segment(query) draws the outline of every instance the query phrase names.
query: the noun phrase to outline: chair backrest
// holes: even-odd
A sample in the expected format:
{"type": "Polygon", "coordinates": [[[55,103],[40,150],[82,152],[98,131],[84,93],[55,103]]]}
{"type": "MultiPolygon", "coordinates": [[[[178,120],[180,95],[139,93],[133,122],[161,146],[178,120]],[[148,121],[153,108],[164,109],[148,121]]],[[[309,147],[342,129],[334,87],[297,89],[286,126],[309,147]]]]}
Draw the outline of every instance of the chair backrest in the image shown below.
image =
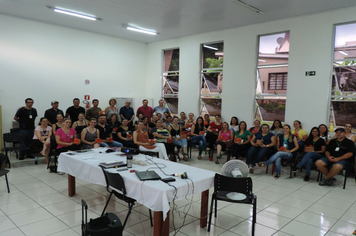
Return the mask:
{"type": "Polygon", "coordinates": [[[4,133],[3,136],[4,147],[6,147],[6,145],[4,144],[8,143],[12,143],[13,141],[11,133],[4,133]]]}
{"type": "Polygon", "coordinates": [[[252,180],[250,177],[244,178],[240,178],[228,177],[217,173],[215,174],[214,185],[214,192],[224,191],[229,192],[235,192],[242,193],[251,197],[253,196],[253,192],[252,180]]]}
{"type": "Polygon", "coordinates": [[[10,129],[11,136],[13,141],[19,141],[20,133],[20,129],[18,128],[12,128],[14,129],[10,129]]]}
{"type": "Polygon", "coordinates": [[[103,171],[105,178],[107,187],[107,191],[110,192],[109,187],[110,186],[118,190],[125,196],[126,194],[126,190],[123,178],[122,177],[119,173],[111,173],[106,171],[105,168],[101,167],[103,171]]]}

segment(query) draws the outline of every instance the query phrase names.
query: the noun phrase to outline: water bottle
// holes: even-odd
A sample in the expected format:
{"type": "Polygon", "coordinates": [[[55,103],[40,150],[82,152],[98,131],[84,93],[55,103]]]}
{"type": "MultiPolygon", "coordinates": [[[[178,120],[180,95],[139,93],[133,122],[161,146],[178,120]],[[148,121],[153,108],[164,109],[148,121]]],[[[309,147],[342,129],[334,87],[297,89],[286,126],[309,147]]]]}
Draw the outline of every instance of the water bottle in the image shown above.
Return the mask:
{"type": "Polygon", "coordinates": [[[127,158],[127,168],[132,168],[133,157],[130,155],[128,155],[127,158]]]}
{"type": "Polygon", "coordinates": [[[38,157],[35,157],[35,165],[39,164],[38,163],[38,157]]]}

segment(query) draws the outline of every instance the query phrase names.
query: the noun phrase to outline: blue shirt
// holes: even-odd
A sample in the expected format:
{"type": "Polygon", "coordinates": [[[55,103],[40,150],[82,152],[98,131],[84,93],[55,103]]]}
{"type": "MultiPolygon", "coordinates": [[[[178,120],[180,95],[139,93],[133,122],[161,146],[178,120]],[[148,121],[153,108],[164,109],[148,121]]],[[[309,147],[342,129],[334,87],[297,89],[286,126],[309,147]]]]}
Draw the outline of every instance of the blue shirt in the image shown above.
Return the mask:
{"type": "Polygon", "coordinates": [[[157,107],[154,107],[153,112],[157,114],[157,113],[161,113],[162,115],[162,117],[164,117],[164,113],[167,112],[169,112],[169,109],[166,107],[159,108],[161,107],[157,106],[155,106],[157,107]]]}
{"type": "Polygon", "coordinates": [[[129,107],[127,110],[126,106],[122,106],[124,107],[121,107],[119,112],[120,116],[123,115],[125,119],[130,120],[134,114],[134,111],[132,107],[129,107]]]}
{"type": "Polygon", "coordinates": [[[263,144],[268,145],[272,143],[272,142],[271,138],[276,135],[272,134],[274,133],[269,133],[264,136],[263,136],[261,132],[256,132],[258,133],[255,133],[256,140],[263,140],[263,144]]]}

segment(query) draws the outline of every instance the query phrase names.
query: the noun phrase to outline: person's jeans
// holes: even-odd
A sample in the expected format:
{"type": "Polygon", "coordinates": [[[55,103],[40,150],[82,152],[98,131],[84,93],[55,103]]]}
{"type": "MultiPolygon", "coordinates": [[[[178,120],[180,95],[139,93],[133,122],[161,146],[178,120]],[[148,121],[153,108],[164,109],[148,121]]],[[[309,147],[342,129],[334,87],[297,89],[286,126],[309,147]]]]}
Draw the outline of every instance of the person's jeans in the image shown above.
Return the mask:
{"type": "Polygon", "coordinates": [[[302,168],[305,164],[306,170],[306,175],[309,176],[310,176],[312,163],[319,159],[323,157],[321,154],[313,152],[307,152],[302,159],[300,163],[298,163],[297,168],[302,168]]]}
{"type": "Polygon", "coordinates": [[[201,155],[203,150],[204,151],[207,147],[207,143],[205,137],[206,136],[200,135],[196,136],[192,136],[191,138],[191,142],[194,144],[198,144],[199,146],[199,155],[201,155]]]}
{"type": "Polygon", "coordinates": [[[294,154],[285,152],[279,151],[272,156],[271,156],[269,160],[265,162],[266,167],[267,166],[272,163],[275,162],[276,173],[279,175],[281,174],[281,160],[284,159],[288,160],[293,158],[293,155],[294,154]]]}
{"type": "Polygon", "coordinates": [[[255,166],[255,164],[260,162],[261,161],[262,161],[265,156],[269,157],[271,155],[273,151],[273,147],[259,147],[251,146],[247,153],[247,161],[246,161],[248,165],[255,166]]]}
{"type": "Polygon", "coordinates": [[[124,146],[119,142],[115,141],[110,142],[112,143],[108,143],[104,142],[100,143],[100,147],[109,147],[107,146],[114,147],[120,147],[124,146]]]}
{"type": "Polygon", "coordinates": [[[183,138],[185,139],[177,140],[173,139],[172,142],[175,146],[179,146],[182,147],[181,150],[182,150],[182,154],[184,154],[186,153],[183,153],[183,147],[187,147],[187,139],[183,138]]]}
{"type": "Polygon", "coordinates": [[[234,143],[232,147],[232,157],[238,158],[236,157],[238,157],[238,153],[241,152],[243,152],[248,151],[248,150],[250,147],[251,146],[250,143],[239,145],[235,143],[234,143]]]}
{"type": "MultiPolygon", "coordinates": [[[[19,136],[20,146],[25,147],[30,147],[31,142],[34,135],[34,130],[19,130],[19,136]]],[[[21,150],[20,153],[20,158],[24,158],[25,155],[30,156],[31,156],[31,149],[27,150],[21,150]]]]}

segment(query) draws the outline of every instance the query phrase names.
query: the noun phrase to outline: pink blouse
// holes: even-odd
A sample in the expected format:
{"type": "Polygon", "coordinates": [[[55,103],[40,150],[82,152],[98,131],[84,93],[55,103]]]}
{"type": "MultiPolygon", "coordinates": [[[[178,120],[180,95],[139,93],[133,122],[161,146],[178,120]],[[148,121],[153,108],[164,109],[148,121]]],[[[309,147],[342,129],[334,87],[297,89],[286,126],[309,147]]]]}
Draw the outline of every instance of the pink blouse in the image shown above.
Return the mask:
{"type": "Polygon", "coordinates": [[[231,130],[227,131],[229,132],[221,132],[220,135],[222,136],[223,140],[227,141],[230,140],[231,140],[231,130]]]}
{"type": "MultiPolygon", "coordinates": [[[[57,136],[60,136],[60,141],[67,143],[71,143],[73,142],[75,137],[76,137],[76,133],[75,129],[71,128],[70,127],[70,131],[69,134],[65,133],[62,129],[63,128],[61,128],[57,130],[56,133],[57,136]]],[[[58,144],[57,149],[64,147],[67,147],[64,145],[58,144]]]]}

